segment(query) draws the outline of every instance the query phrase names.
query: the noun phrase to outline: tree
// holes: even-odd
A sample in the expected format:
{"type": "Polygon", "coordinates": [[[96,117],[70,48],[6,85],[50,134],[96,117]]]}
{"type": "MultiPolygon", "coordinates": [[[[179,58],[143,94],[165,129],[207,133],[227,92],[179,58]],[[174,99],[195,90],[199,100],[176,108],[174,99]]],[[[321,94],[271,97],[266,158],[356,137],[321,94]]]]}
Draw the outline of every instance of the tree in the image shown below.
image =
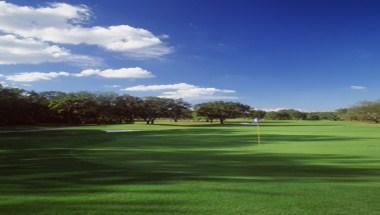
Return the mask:
{"type": "Polygon", "coordinates": [[[254,110],[254,109],[250,111],[250,117],[255,118],[263,119],[265,117],[266,113],[266,111],[262,110],[254,110]]]}
{"type": "Polygon", "coordinates": [[[266,117],[267,119],[276,120],[291,120],[292,118],[292,116],[286,111],[270,111],[272,112],[267,112],[266,117]]]}
{"type": "Polygon", "coordinates": [[[20,89],[10,88],[0,88],[0,124],[7,125],[24,124],[28,124],[26,113],[27,113],[25,107],[27,106],[26,97],[26,92],[20,89]]]}
{"type": "Polygon", "coordinates": [[[97,114],[98,112],[98,108],[97,104],[93,95],[88,93],[81,92],[79,93],[74,93],[63,96],[57,97],[50,101],[49,108],[55,111],[62,116],[64,121],[70,124],[75,124],[96,123],[97,114]]]}
{"type": "Polygon", "coordinates": [[[145,97],[142,102],[139,115],[142,117],[147,124],[154,124],[154,122],[157,118],[162,117],[166,117],[168,116],[169,106],[169,99],[156,97],[145,97]]]}
{"type": "Polygon", "coordinates": [[[320,118],[319,114],[314,112],[310,112],[309,114],[308,112],[306,119],[309,120],[320,120],[320,118]]]}
{"type": "Polygon", "coordinates": [[[141,109],[142,100],[136,97],[135,97],[128,95],[123,95],[115,98],[114,106],[115,112],[115,116],[118,117],[120,123],[124,122],[133,123],[135,119],[135,118],[138,114],[140,107],[141,109]]]}
{"type": "Polygon", "coordinates": [[[228,118],[233,118],[242,117],[247,114],[250,110],[250,106],[242,104],[237,102],[232,102],[217,101],[213,102],[208,102],[200,104],[198,104],[195,108],[196,111],[199,116],[203,116],[208,118],[208,119],[212,121],[214,119],[219,119],[220,123],[220,124],[224,124],[224,121],[228,118]]]}
{"type": "Polygon", "coordinates": [[[292,109],[285,109],[287,110],[282,110],[279,112],[283,111],[281,112],[285,112],[289,114],[292,120],[302,120],[306,119],[307,115],[307,114],[298,110],[292,109]]]}
{"type": "Polygon", "coordinates": [[[176,123],[178,120],[179,119],[190,118],[192,117],[190,109],[191,105],[189,103],[185,102],[181,99],[172,99],[168,100],[168,117],[172,118],[176,123]]]}
{"type": "Polygon", "coordinates": [[[97,94],[96,96],[96,100],[98,108],[97,118],[97,122],[102,124],[107,123],[107,124],[112,123],[119,123],[120,121],[119,117],[117,115],[117,111],[115,110],[116,102],[116,98],[119,96],[115,93],[111,92],[112,93],[105,93],[97,94]]]}
{"type": "Polygon", "coordinates": [[[378,123],[380,123],[380,101],[370,102],[366,101],[358,104],[350,108],[348,108],[345,114],[345,118],[347,118],[351,120],[368,121],[378,123]]]}
{"type": "Polygon", "coordinates": [[[266,116],[266,118],[274,120],[302,120],[306,119],[307,115],[306,113],[293,109],[283,109],[283,110],[268,112],[266,116]]]}
{"type": "Polygon", "coordinates": [[[314,112],[314,114],[318,115],[320,120],[331,120],[335,121],[340,119],[340,116],[339,118],[338,113],[334,112],[314,112]]]}

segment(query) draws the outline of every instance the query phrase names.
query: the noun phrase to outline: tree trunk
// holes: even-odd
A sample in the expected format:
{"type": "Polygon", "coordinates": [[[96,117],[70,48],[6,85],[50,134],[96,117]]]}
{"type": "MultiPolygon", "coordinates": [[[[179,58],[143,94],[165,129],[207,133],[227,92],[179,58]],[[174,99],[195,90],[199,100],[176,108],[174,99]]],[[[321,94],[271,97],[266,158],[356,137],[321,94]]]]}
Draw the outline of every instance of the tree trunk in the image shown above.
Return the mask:
{"type": "Polygon", "coordinates": [[[155,120],[153,118],[151,121],[152,126],[153,125],[155,120]]]}
{"type": "Polygon", "coordinates": [[[220,118],[220,124],[224,125],[222,124],[224,124],[224,119],[222,118],[220,118]]]}

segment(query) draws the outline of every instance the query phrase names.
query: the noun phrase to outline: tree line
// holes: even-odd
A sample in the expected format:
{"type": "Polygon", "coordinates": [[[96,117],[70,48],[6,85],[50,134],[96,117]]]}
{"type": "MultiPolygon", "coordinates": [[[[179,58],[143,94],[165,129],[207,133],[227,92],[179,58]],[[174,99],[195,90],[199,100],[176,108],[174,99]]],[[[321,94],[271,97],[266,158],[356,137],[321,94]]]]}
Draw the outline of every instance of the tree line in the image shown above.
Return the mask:
{"type": "Polygon", "coordinates": [[[304,112],[297,110],[291,109],[267,112],[262,110],[257,110],[247,105],[237,102],[220,101],[206,102],[192,106],[181,99],[172,99],[156,97],[149,97],[141,98],[129,95],[121,95],[114,93],[92,93],[86,92],[66,93],[57,91],[37,92],[24,90],[16,88],[5,88],[0,85],[0,125],[53,124],[103,124],[132,123],[136,120],[142,120],[149,124],[153,124],[157,118],[169,118],[177,121],[180,119],[190,119],[190,118],[212,122],[217,119],[223,125],[226,119],[235,118],[254,118],[276,120],[352,120],[369,121],[379,123],[380,119],[380,101],[374,102],[364,102],[349,108],[341,109],[334,112],[304,112]]]}
{"type": "Polygon", "coordinates": [[[376,101],[369,101],[361,102],[349,108],[338,109],[337,112],[342,119],[347,120],[367,121],[369,122],[380,123],[380,100],[376,101]]]}
{"type": "Polygon", "coordinates": [[[361,102],[351,107],[335,110],[337,111],[325,112],[304,112],[297,110],[292,109],[288,109],[277,111],[273,111],[267,112],[258,110],[254,115],[255,117],[264,118],[272,120],[331,120],[335,121],[339,120],[360,121],[367,122],[380,123],[380,101],[364,101],[366,102],[361,102]]]}
{"type": "Polygon", "coordinates": [[[53,123],[76,124],[101,124],[124,123],[132,123],[137,119],[142,119],[148,124],[153,124],[157,118],[171,118],[175,121],[182,118],[191,118],[190,104],[180,99],[170,99],[155,97],[140,98],[128,95],[120,95],[113,93],[104,93],[98,94],[86,92],[68,93],[53,91],[43,92],[39,93],[31,91],[27,91],[15,88],[6,88],[0,87],[0,125],[11,125],[30,124],[53,123]]]}

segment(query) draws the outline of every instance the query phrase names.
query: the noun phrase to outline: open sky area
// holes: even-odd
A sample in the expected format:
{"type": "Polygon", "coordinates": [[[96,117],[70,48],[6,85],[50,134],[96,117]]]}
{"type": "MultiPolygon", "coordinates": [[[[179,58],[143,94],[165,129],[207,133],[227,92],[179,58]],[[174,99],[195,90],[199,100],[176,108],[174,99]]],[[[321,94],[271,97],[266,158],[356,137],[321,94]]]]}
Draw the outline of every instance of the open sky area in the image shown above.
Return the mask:
{"type": "Polygon", "coordinates": [[[52,3],[47,1],[14,0],[0,2],[0,84],[38,91],[56,90],[65,91],[111,91],[139,96],[151,95],[172,98],[182,98],[192,103],[208,100],[236,100],[262,109],[293,108],[309,111],[325,111],[348,106],[360,101],[379,99],[380,85],[380,1],[320,0],[316,1],[278,0],[253,1],[225,0],[212,1],[200,0],[179,1],[175,0],[151,0],[63,1],[66,3],[52,3]]]}

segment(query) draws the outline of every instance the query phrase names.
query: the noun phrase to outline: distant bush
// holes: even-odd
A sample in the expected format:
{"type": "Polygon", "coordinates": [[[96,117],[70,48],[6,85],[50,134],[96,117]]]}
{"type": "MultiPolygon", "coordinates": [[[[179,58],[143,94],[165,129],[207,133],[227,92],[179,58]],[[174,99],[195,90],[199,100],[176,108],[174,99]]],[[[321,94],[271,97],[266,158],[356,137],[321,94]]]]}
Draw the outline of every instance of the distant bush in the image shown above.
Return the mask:
{"type": "Polygon", "coordinates": [[[338,110],[338,114],[343,118],[347,120],[351,120],[366,121],[371,122],[380,123],[380,101],[376,101],[372,102],[365,101],[358,104],[352,107],[346,109],[342,109],[338,110]]]}
{"type": "Polygon", "coordinates": [[[307,114],[303,112],[297,110],[291,109],[283,109],[285,110],[267,112],[265,119],[276,120],[302,120],[306,119],[307,114]]]}
{"type": "Polygon", "coordinates": [[[266,116],[265,117],[266,119],[275,120],[291,120],[292,118],[290,114],[286,112],[280,111],[270,111],[272,112],[267,112],[266,116]]]}
{"type": "Polygon", "coordinates": [[[263,110],[251,110],[249,114],[250,117],[252,118],[256,118],[263,119],[265,116],[267,112],[263,110]]]}
{"type": "Polygon", "coordinates": [[[331,120],[333,121],[340,120],[340,118],[336,112],[309,112],[311,113],[307,113],[307,115],[306,119],[309,120],[331,120]]]}
{"type": "Polygon", "coordinates": [[[316,113],[308,113],[306,119],[307,120],[320,120],[321,119],[319,115],[316,113]]]}

